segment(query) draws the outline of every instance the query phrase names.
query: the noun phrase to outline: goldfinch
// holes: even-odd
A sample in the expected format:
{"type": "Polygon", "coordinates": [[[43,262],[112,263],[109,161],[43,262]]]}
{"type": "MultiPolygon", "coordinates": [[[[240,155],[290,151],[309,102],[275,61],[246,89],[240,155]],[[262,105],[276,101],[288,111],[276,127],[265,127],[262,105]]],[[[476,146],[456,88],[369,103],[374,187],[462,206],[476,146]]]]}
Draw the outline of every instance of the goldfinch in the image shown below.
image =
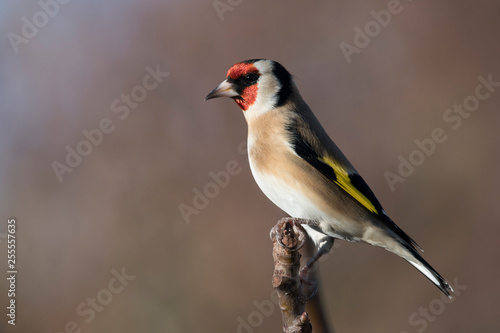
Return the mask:
{"type": "Polygon", "coordinates": [[[424,260],[416,250],[421,248],[390,219],[367,184],[348,160],[327,134],[300,94],[291,74],[278,62],[264,59],[253,59],[237,63],[228,70],[226,79],[207,95],[205,100],[220,97],[231,97],[242,110],[248,125],[248,154],[251,171],[256,182],[265,195],[276,205],[301,224],[318,248],[316,255],[306,266],[306,271],[323,254],[328,252],[336,239],[365,243],[383,248],[405,259],[422,273],[449,297],[453,290],[443,277],[424,260]]]}

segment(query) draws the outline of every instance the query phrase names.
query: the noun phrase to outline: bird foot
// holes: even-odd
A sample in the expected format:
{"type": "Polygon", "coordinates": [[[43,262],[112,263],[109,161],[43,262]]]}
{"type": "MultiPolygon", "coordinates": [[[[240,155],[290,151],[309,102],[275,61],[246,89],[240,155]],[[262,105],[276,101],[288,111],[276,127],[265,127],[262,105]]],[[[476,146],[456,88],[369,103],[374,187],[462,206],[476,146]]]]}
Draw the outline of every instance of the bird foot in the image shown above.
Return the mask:
{"type": "Polygon", "coordinates": [[[313,279],[309,277],[309,270],[306,266],[300,270],[299,275],[305,295],[306,295],[306,300],[308,301],[314,297],[317,293],[318,291],[318,283],[313,279]]]}
{"type": "MultiPolygon", "coordinates": [[[[319,226],[317,221],[291,217],[287,217],[280,220],[271,230],[270,236],[272,240],[277,242],[281,246],[291,251],[298,251],[305,245],[307,234],[302,225],[319,226]]],[[[319,251],[315,255],[300,271],[299,275],[305,296],[308,301],[318,293],[318,283],[313,279],[309,277],[310,270],[313,265],[323,253],[323,251],[319,251]]]]}
{"type": "Polygon", "coordinates": [[[272,240],[275,238],[279,245],[288,249],[293,248],[293,251],[297,251],[301,249],[304,245],[306,240],[306,233],[302,226],[303,223],[299,223],[301,219],[291,218],[282,218],[271,230],[270,236],[272,240]],[[297,240],[292,239],[287,236],[291,233],[286,229],[291,229],[289,228],[293,228],[294,233],[298,236],[297,240]]]}
{"type": "Polygon", "coordinates": [[[291,217],[285,217],[280,220],[271,230],[270,236],[271,240],[276,239],[280,245],[289,248],[290,246],[283,243],[283,238],[280,231],[287,228],[287,222],[289,225],[288,227],[293,227],[295,233],[299,235],[299,244],[295,250],[299,250],[305,244],[306,236],[307,234],[303,228],[303,225],[317,226],[319,224],[317,221],[291,217]]]}

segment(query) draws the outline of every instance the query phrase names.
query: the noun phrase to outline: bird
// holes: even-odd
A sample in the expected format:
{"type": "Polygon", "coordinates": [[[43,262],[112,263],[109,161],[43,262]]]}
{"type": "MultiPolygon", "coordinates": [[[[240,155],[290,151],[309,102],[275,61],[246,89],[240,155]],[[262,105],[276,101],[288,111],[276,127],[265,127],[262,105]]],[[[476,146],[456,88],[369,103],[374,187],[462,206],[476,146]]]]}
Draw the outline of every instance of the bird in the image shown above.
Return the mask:
{"type": "Polygon", "coordinates": [[[251,173],[262,192],[277,206],[303,227],[316,246],[317,251],[301,272],[301,279],[319,258],[330,251],[335,239],[368,244],[385,249],[406,260],[432,282],[447,296],[451,298],[452,286],[419,254],[420,246],[400,228],[392,220],[386,213],[371,189],[353,166],[329,136],[302,97],[292,75],[278,62],[266,59],[251,59],[236,63],[228,71],[225,79],[206,96],[205,100],[221,97],[231,97],[242,111],[248,126],[247,149],[251,173]]]}

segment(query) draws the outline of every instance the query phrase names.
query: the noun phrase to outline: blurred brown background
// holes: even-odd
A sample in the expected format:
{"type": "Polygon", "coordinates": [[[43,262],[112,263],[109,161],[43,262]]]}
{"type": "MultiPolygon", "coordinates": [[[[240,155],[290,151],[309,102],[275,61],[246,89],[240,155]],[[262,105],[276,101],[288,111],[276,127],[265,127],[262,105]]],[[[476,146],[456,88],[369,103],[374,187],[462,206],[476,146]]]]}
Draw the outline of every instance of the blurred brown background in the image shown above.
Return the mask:
{"type": "Polygon", "coordinates": [[[279,332],[282,320],[276,305],[270,308],[272,262],[269,230],[284,214],[261,193],[250,174],[246,156],[237,148],[246,138],[246,123],[237,106],[230,100],[202,101],[206,94],[223,79],[228,68],[235,62],[251,58],[276,59],[293,73],[303,96],[327,130],[376,193],[388,214],[426,250],[424,257],[450,281],[468,287],[451,303],[443,303],[439,291],[409,264],[382,249],[343,242],[320,267],[322,295],[336,332],[491,332],[499,330],[500,263],[498,195],[500,86],[455,130],[442,118],[447,110],[475,93],[479,75],[500,82],[499,3],[495,1],[401,1],[398,14],[378,32],[374,24],[370,44],[353,54],[349,64],[339,46],[343,42],[354,45],[355,27],[363,28],[391,1],[158,1],[74,1],[66,4],[45,0],[46,9],[35,1],[4,1],[0,6],[0,220],[0,272],[6,272],[6,223],[9,216],[17,219],[17,326],[6,324],[7,283],[0,283],[0,332],[27,332],[279,332]],[[400,155],[406,158],[418,148],[413,141],[429,138],[434,128],[442,128],[448,139],[391,192],[383,172],[397,173],[400,155]],[[52,163],[66,164],[67,147],[78,148],[89,154],[59,181],[52,163]],[[105,117],[114,129],[89,149],[83,131],[96,129],[105,117]],[[226,187],[213,187],[210,172],[220,173],[233,159],[238,167],[226,187]],[[152,91],[141,88],[148,68],[168,73],[152,91]],[[211,190],[208,204],[198,197],[198,212],[184,219],[179,207],[192,207],[196,191],[211,190]],[[119,99],[133,92],[141,102],[126,104],[119,99]],[[123,269],[129,280],[113,280],[123,269]]]}

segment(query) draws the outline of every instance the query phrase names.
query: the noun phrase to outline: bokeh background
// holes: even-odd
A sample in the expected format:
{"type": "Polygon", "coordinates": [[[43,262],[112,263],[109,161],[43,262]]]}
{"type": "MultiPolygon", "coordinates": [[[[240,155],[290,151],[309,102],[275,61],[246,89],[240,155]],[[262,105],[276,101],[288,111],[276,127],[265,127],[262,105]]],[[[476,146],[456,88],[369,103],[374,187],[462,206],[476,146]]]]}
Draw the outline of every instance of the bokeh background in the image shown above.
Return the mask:
{"type": "Polygon", "coordinates": [[[425,249],[425,258],[451,282],[461,284],[460,295],[451,303],[443,303],[439,291],[410,265],[390,253],[369,246],[338,242],[335,252],[320,265],[321,292],[329,318],[337,332],[491,332],[499,330],[500,262],[498,194],[500,99],[499,87],[455,130],[442,119],[446,110],[474,93],[480,75],[500,82],[499,5],[498,1],[401,1],[402,10],[348,63],[339,46],[342,41],[354,45],[355,29],[375,20],[369,11],[387,9],[389,1],[156,1],[75,1],[58,5],[57,12],[44,23],[39,2],[10,0],[0,4],[0,258],[0,272],[6,272],[6,224],[9,216],[17,219],[17,326],[6,324],[7,283],[0,282],[1,332],[279,332],[282,322],[277,306],[263,312],[255,303],[270,305],[272,264],[269,230],[284,213],[270,203],[254,183],[243,148],[247,129],[242,113],[230,99],[204,102],[203,97],[221,81],[231,64],[249,58],[269,58],[279,61],[294,74],[301,93],[330,134],[367,181],[391,217],[425,249]],[[442,128],[448,138],[392,192],[384,176],[385,171],[397,173],[399,155],[407,158],[417,147],[414,141],[429,138],[434,128],[442,128]],[[67,145],[74,149],[85,137],[81,131],[95,129],[107,117],[114,127],[81,163],[58,179],[53,169],[53,162],[65,163],[67,145]],[[127,114],[113,112],[111,103],[141,86],[148,67],[170,73],[127,114]],[[194,194],[212,182],[211,173],[225,170],[229,161],[237,167],[226,186],[213,190],[207,204],[186,219],[179,208],[193,207],[194,194]],[[34,13],[43,26],[16,51],[9,39],[9,32],[21,36],[25,18],[32,23],[34,13]],[[131,278],[116,295],[108,291],[113,272],[124,270],[131,278]],[[92,297],[106,304],[90,315],[92,297]],[[431,306],[427,320],[422,313],[431,306]]]}

